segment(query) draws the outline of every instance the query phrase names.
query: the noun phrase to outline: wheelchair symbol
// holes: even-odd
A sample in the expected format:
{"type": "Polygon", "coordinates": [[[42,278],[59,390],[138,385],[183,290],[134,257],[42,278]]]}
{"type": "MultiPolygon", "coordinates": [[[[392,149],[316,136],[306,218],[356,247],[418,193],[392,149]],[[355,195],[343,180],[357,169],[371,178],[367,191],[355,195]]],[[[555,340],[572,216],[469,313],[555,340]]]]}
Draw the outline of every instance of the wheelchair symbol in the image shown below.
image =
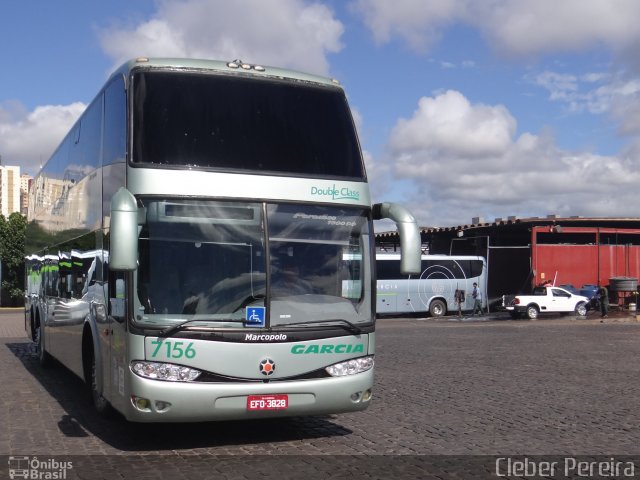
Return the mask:
{"type": "Polygon", "coordinates": [[[264,327],[265,325],[265,307],[251,307],[246,309],[245,320],[247,325],[253,326],[264,327]]]}

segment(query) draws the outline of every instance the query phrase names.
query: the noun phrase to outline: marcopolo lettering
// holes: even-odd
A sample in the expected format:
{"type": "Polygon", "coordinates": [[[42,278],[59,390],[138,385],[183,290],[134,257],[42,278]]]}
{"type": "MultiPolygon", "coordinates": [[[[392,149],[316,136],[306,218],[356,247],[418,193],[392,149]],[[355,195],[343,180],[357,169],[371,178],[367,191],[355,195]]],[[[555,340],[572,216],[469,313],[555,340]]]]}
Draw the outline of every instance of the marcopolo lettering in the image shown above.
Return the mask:
{"type": "Polygon", "coordinates": [[[287,341],[287,334],[257,334],[247,333],[245,336],[245,341],[287,341]]]}
{"type": "Polygon", "coordinates": [[[291,353],[296,354],[331,354],[354,353],[364,353],[364,344],[361,343],[357,344],[328,344],[294,345],[291,350],[291,353]]]}

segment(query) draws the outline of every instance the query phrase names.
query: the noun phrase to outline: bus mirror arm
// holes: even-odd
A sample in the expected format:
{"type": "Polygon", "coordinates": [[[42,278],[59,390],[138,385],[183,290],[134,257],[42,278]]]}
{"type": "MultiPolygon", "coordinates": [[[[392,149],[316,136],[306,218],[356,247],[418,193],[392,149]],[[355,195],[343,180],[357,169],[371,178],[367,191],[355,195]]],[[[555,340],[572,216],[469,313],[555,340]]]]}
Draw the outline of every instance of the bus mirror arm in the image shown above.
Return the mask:
{"type": "Polygon", "coordinates": [[[137,269],[138,251],[138,211],[136,199],[126,188],[122,187],[113,195],[111,203],[110,234],[109,268],[114,271],[133,271],[137,269]]]}
{"type": "Polygon", "coordinates": [[[421,239],[420,232],[415,219],[411,213],[405,208],[397,203],[385,203],[373,204],[373,220],[379,220],[385,218],[393,220],[397,226],[400,239],[401,249],[401,257],[400,270],[403,275],[419,275],[421,272],[421,239]]]}

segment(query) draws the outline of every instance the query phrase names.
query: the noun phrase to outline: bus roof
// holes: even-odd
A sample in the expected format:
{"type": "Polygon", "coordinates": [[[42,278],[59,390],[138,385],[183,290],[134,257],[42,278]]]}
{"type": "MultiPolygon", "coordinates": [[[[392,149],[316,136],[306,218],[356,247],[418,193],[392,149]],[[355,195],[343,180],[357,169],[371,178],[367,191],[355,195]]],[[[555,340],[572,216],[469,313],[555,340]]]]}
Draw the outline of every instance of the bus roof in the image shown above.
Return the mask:
{"type": "Polygon", "coordinates": [[[140,57],[129,60],[113,73],[112,77],[118,75],[125,75],[135,68],[196,71],[203,72],[207,71],[211,72],[249,76],[257,76],[311,82],[323,85],[342,88],[337,80],[307,73],[270,66],[244,63],[240,60],[227,61],[198,59],[176,58],[162,58],[140,57]]]}

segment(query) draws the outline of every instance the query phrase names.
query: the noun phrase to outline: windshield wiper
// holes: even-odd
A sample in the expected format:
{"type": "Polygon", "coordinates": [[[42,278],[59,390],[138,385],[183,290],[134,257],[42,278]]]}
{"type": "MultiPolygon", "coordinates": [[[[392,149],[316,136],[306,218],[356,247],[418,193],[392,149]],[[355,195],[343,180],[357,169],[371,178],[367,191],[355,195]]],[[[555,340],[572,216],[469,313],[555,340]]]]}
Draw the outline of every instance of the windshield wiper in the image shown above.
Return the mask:
{"type": "Polygon", "coordinates": [[[362,329],[353,323],[347,320],[343,319],[331,319],[329,320],[316,320],[304,322],[297,322],[279,325],[278,326],[279,330],[281,328],[285,329],[290,326],[311,325],[316,325],[329,327],[337,325],[354,334],[358,335],[362,333],[362,329]]]}
{"type": "Polygon", "coordinates": [[[262,294],[257,294],[253,295],[248,296],[241,302],[237,308],[232,311],[232,313],[234,313],[247,306],[251,303],[255,301],[264,299],[266,295],[262,294]]]}
{"type": "Polygon", "coordinates": [[[157,337],[166,337],[180,330],[189,323],[196,322],[213,321],[218,322],[237,323],[241,323],[244,321],[240,319],[224,319],[222,320],[218,319],[212,320],[194,319],[190,319],[173,325],[168,327],[160,332],[157,337]]]}

